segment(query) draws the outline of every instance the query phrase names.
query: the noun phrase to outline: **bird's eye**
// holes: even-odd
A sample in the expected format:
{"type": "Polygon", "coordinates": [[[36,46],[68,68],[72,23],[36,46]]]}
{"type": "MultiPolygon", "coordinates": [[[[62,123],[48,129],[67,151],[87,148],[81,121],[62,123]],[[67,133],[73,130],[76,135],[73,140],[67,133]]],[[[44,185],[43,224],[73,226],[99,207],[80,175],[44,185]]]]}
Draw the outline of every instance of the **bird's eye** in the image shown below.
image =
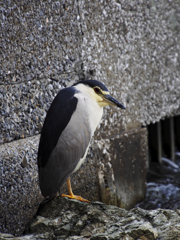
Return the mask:
{"type": "Polygon", "coordinates": [[[94,90],[97,94],[100,93],[100,89],[98,88],[94,88],[94,90]]]}

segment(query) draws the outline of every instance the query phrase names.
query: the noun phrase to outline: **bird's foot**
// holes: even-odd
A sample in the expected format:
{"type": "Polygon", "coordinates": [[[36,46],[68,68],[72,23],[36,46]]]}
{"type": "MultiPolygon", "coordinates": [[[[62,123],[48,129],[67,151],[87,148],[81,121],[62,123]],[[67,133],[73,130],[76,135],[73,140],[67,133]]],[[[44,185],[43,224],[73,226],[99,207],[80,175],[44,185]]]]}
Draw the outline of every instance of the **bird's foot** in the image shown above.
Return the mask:
{"type": "Polygon", "coordinates": [[[73,194],[74,195],[68,195],[62,194],[61,197],[68,197],[69,198],[78,200],[84,202],[91,202],[89,200],[85,199],[80,196],[77,196],[73,194]]]}

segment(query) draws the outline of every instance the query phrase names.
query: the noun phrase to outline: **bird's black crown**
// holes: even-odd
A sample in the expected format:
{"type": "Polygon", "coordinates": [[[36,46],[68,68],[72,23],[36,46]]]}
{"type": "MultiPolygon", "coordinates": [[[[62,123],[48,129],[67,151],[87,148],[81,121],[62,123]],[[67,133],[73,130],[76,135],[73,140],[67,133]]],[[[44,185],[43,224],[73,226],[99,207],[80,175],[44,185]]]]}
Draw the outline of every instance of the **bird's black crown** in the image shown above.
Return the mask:
{"type": "Polygon", "coordinates": [[[80,81],[74,84],[73,86],[77,86],[76,85],[81,83],[87,85],[91,87],[91,88],[98,87],[102,90],[104,91],[108,91],[108,90],[104,84],[96,80],[83,80],[81,81],[80,81]]]}

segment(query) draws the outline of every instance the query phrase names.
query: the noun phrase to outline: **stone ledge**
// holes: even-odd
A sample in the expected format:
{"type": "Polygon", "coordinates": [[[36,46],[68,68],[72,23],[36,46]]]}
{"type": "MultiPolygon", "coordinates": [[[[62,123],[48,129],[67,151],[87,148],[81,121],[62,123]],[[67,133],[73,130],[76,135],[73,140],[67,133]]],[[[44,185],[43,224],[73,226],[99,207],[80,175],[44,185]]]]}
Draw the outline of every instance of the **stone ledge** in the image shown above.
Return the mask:
{"type": "Polygon", "coordinates": [[[145,239],[149,240],[160,239],[166,240],[177,239],[180,237],[180,214],[179,210],[168,210],[160,209],[148,211],[140,208],[136,208],[129,211],[110,205],[108,206],[99,202],[83,203],[76,200],[72,200],[65,198],[58,197],[50,201],[41,203],[41,204],[35,217],[26,227],[25,236],[16,238],[11,235],[0,234],[0,238],[5,240],[10,239],[16,240],[27,239],[65,239],[69,240],[78,239],[102,240],[106,239],[109,240],[118,239],[125,240],[145,239]]]}

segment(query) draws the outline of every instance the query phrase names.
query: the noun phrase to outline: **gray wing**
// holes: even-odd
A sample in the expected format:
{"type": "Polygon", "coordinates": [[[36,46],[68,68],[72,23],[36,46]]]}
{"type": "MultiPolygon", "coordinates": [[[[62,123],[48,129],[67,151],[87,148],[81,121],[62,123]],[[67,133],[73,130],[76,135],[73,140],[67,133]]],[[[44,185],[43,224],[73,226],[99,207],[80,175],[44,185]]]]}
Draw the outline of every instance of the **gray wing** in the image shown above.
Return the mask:
{"type": "Polygon", "coordinates": [[[90,130],[88,119],[88,113],[86,112],[85,99],[80,99],[82,100],[78,101],[77,107],[68,124],[62,133],[46,164],[45,166],[39,169],[39,178],[41,189],[43,196],[47,196],[52,197],[58,192],[60,188],[73,172],[77,165],[79,161],[84,155],[89,144],[92,134],[90,130]]]}

